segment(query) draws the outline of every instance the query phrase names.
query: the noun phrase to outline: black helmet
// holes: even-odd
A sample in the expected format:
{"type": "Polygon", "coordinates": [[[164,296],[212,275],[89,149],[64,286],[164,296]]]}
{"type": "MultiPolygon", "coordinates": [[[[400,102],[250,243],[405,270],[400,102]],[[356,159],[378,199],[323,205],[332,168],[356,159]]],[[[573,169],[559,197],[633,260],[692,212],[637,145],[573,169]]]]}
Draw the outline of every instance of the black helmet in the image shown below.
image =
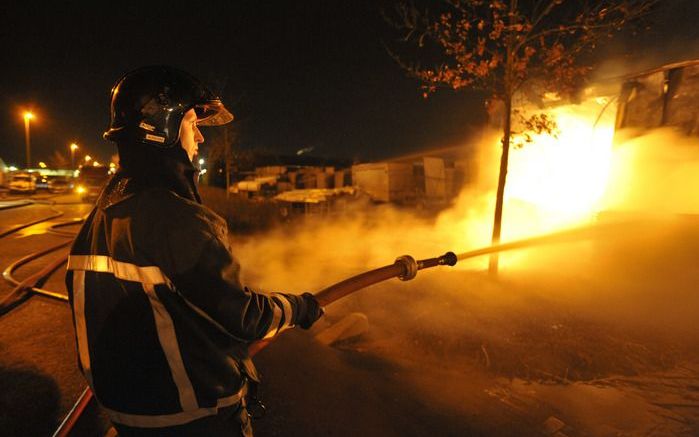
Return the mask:
{"type": "Polygon", "coordinates": [[[233,120],[233,116],[224,106],[220,99],[195,78],[187,73],[168,66],[149,66],[127,73],[112,87],[111,98],[111,119],[109,128],[103,135],[105,139],[117,142],[127,140],[150,144],[163,148],[170,148],[178,141],[180,125],[185,113],[191,109],[196,111],[199,125],[216,126],[225,124],[233,120]]]}

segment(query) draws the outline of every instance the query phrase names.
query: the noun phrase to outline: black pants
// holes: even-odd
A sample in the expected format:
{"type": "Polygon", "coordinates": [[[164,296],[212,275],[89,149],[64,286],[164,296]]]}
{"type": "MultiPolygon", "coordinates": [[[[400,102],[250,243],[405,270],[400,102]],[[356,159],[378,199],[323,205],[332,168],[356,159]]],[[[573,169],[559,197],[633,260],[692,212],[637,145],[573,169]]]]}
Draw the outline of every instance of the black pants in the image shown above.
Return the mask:
{"type": "Polygon", "coordinates": [[[213,437],[253,437],[251,423],[246,407],[243,403],[238,405],[220,409],[217,415],[202,418],[183,425],[164,428],[136,428],[114,423],[114,426],[120,437],[198,437],[202,436],[213,437]]]}

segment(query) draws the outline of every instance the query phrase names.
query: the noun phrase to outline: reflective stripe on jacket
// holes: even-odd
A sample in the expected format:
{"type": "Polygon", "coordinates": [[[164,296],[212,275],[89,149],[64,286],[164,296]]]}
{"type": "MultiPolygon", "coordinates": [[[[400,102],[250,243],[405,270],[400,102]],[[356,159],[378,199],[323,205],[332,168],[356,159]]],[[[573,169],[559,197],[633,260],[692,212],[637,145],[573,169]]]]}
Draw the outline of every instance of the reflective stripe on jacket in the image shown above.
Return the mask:
{"type": "Polygon", "coordinates": [[[291,326],[301,299],[294,295],[254,293],[239,283],[239,266],[231,254],[225,221],[207,208],[163,188],[153,188],[132,194],[109,194],[118,191],[115,183],[111,183],[82,227],[71,250],[66,281],[72,306],[80,366],[94,393],[113,421],[135,427],[161,427],[181,424],[216,413],[218,409],[238,403],[244,395],[246,378],[257,380],[257,374],[247,355],[247,347],[253,341],[272,336],[291,326]]]}

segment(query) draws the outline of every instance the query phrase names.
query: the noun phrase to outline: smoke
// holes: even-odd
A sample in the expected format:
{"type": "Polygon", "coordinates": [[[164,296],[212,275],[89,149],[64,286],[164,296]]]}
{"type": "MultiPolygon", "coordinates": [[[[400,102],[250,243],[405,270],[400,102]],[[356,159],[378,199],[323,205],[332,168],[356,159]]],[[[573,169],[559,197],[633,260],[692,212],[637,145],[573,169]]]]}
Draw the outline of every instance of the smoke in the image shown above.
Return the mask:
{"type": "MultiPolygon", "coordinates": [[[[372,329],[363,339],[363,349],[378,350],[387,357],[412,357],[416,346],[426,352],[456,360],[465,358],[508,375],[550,375],[554,378],[587,379],[613,373],[632,373],[671,365],[687,344],[696,344],[694,322],[699,316],[699,275],[694,254],[699,253],[698,201],[699,151],[696,141],[666,128],[629,138],[619,134],[609,154],[596,155],[605,171],[606,189],[599,193],[599,202],[577,221],[540,221],[548,210],[525,200],[526,196],[508,196],[504,211],[505,240],[575,225],[621,223],[612,227],[603,227],[593,238],[501,254],[501,272],[496,280],[486,275],[486,257],[460,263],[456,268],[442,267],[421,272],[415,280],[405,283],[393,280],[365,289],[329,307],[327,319],[333,322],[352,310],[367,313],[372,329]],[[628,344],[641,349],[627,353],[628,344]]],[[[256,290],[296,292],[316,291],[364,271],[392,263],[398,255],[409,254],[419,259],[437,256],[449,250],[459,253],[489,244],[500,150],[497,133],[485,132],[475,140],[479,145],[474,160],[479,171],[451,206],[435,217],[426,217],[409,209],[361,204],[342,216],[314,218],[261,235],[234,240],[234,252],[242,263],[242,282],[256,290]]],[[[595,173],[571,171],[554,172],[558,178],[532,187],[536,188],[595,173]]],[[[583,120],[598,113],[578,104],[583,120]]],[[[535,166],[532,174],[537,178],[546,176],[535,166]]],[[[513,175],[509,184],[523,183],[523,179],[513,175]]],[[[575,168],[576,159],[562,161],[575,168]]],[[[542,147],[536,143],[525,147],[542,147]]]]}
{"type": "MultiPolygon", "coordinates": [[[[471,185],[464,188],[452,206],[436,216],[407,207],[401,208],[386,204],[375,205],[359,201],[348,211],[334,216],[308,217],[294,224],[282,226],[263,235],[234,240],[234,250],[243,267],[242,276],[243,282],[263,290],[316,291],[353,275],[392,263],[399,256],[408,254],[418,259],[435,257],[449,251],[467,250],[479,246],[487,245],[492,231],[492,213],[494,198],[490,190],[493,184],[487,180],[490,171],[475,175],[471,185]]],[[[481,162],[492,158],[486,151],[471,158],[481,162]]],[[[492,136],[486,135],[480,139],[484,143],[492,144],[492,136]]],[[[478,165],[477,168],[490,169],[488,165],[478,165]]]]}
{"type": "Polygon", "coordinates": [[[699,139],[683,136],[672,128],[662,128],[643,135],[620,140],[613,153],[611,177],[604,200],[605,209],[643,212],[657,214],[699,214],[699,192],[696,188],[699,181],[699,139]]]}
{"type": "Polygon", "coordinates": [[[696,291],[699,275],[695,258],[699,245],[699,195],[696,189],[699,184],[699,139],[685,136],[670,128],[661,128],[634,137],[632,132],[619,132],[613,150],[606,192],[602,197],[597,218],[598,223],[618,222],[623,224],[592,241],[561,247],[540,248],[521,254],[527,261],[515,267],[512,274],[538,284],[549,294],[569,305],[581,305],[578,309],[598,319],[667,331],[673,334],[694,334],[694,321],[699,315],[699,298],[696,291]]]}
{"type": "Polygon", "coordinates": [[[597,48],[594,56],[602,61],[595,69],[594,80],[603,81],[622,76],[656,68],[660,66],[699,58],[699,36],[694,18],[699,12],[699,3],[693,0],[660,1],[656,11],[648,16],[648,28],[638,29],[628,28],[620,36],[597,48]]]}

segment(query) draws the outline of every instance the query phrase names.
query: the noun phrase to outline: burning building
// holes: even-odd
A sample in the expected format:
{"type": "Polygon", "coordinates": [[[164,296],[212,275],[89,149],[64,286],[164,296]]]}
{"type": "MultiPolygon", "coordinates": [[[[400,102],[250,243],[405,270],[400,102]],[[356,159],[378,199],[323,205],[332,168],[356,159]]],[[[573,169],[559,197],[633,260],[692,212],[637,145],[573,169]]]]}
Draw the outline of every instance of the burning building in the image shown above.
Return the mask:
{"type": "Polygon", "coordinates": [[[699,124],[699,60],[693,60],[668,65],[624,77],[618,100],[618,107],[615,123],[616,128],[612,161],[605,203],[606,209],[638,213],[698,215],[699,211],[699,196],[696,192],[694,182],[699,171],[699,124]]]}
{"type": "Polygon", "coordinates": [[[630,128],[646,130],[666,126],[676,127],[682,134],[695,136],[699,135],[699,60],[693,60],[671,64],[625,77],[619,99],[616,123],[617,129],[630,128]]]}

